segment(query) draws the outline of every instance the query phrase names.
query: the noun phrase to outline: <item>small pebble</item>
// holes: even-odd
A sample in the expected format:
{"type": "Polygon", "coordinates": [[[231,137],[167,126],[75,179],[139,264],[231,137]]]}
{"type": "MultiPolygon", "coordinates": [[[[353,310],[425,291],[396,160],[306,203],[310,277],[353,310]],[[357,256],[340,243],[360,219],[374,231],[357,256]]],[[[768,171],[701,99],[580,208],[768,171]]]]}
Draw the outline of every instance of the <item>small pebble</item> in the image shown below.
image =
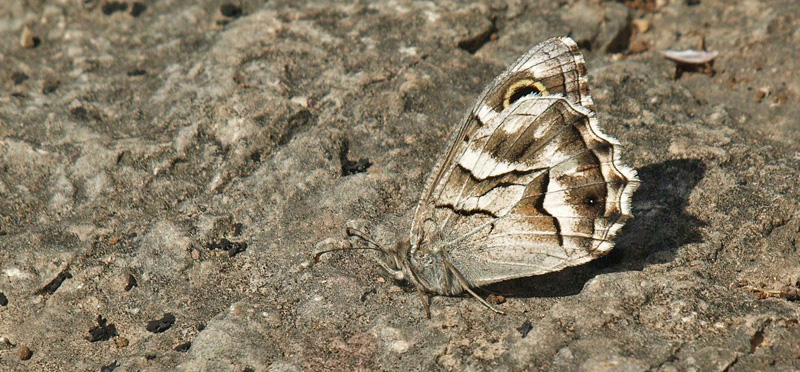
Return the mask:
{"type": "Polygon", "coordinates": [[[762,102],[764,98],[768,96],[770,92],[769,87],[761,87],[756,90],[755,96],[755,100],[758,104],[762,102]]]}
{"type": "Polygon", "coordinates": [[[646,19],[633,19],[632,23],[637,33],[641,34],[647,32],[650,28],[650,21],[646,19]]]}
{"type": "Polygon", "coordinates": [[[633,54],[643,53],[649,49],[649,44],[648,40],[637,38],[636,38],[630,43],[629,48],[629,52],[633,54]]]}
{"type": "Polygon", "coordinates": [[[497,305],[502,304],[506,302],[506,300],[505,296],[501,295],[494,294],[490,294],[487,298],[487,302],[491,304],[495,304],[497,305]]]}
{"type": "Polygon", "coordinates": [[[36,38],[33,34],[31,30],[26,26],[23,30],[21,35],[20,38],[20,45],[24,48],[34,48],[36,45],[36,38]]]}
{"type": "Polygon", "coordinates": [[[121,235],[116,235],[109,238],[108,243],[111,245],[115,245],[120,242],[123,238],[123,236],[121,235]]]}
{"type": "Polygon", "coordinates": [[[773,99],[773,100],[772,106],[778,105],[782,105],[787,103],[789,99],[786,91],[778,91],[773,99]]]}
{"type": "Polygon", "coordinates": [[[126,292],[131,290],[133,288],[138,286],[138,282],[133,274],[128,273],[126,280],[126,284],[124,288],[126,292]]]}
{"type": "Polygon", "coordinates": [[[32,352],[29,347],[25,346],[21,346],[18,351],[19,358],[24,361],[29,360],[32,356],[32,352]]]}
{"type": "Polygon", "coordinates": [[[525,338],[528,334],[533,328],[531,322],[526,320],[521,326],[517,328],[517,330],[521,335],[522,338],[525,338]]]}

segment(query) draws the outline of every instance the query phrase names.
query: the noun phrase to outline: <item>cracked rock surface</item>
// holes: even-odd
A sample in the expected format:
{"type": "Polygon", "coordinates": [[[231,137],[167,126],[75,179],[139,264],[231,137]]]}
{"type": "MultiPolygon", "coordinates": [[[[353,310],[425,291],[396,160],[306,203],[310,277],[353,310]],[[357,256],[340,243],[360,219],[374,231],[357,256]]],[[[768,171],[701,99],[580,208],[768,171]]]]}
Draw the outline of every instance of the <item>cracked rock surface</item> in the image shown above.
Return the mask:
{"type": "Polygon", "coordinates": [[[486,1],[472,3],[409,1],[364,2],[336,1],[37,1],[1,1],[0,7],[0,371],[293,371],[350,370],[739,371],[800,369],[800,107],[800,3],[793,0],[486,1]],[[622,231],[611,254],[586,265],[539,277],[502,283],[491,290],[508,295],[497,316],[471,298],[433,297],[428,321],[416,292],[385,275],[366,252],[331,253],[308,265],[315,248],[348,246],[344,226],[354,222],[387,247],[407,236],[412,214],[427,175],[449,136],[482,88],[511,62],[539,41],[571,34],[583,49],[601,127],[621,141],[625,161],[637,169],[643,184],[634,196],[634,217],[622,231]],[[720,52],[712,66],[681,72],[658,51],[702,48],[720,52]]]}

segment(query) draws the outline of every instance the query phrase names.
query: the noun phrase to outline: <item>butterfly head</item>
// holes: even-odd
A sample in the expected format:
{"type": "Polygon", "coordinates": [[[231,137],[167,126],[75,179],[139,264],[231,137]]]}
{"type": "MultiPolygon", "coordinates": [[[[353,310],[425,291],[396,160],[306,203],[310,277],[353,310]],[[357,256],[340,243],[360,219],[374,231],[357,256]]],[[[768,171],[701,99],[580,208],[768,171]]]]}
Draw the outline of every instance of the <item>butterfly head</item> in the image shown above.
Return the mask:
{"type": "Polygon", "coordinates": [[[393,246],[389,248],[386,248],[378,246],[380,251],[385,255],[385,258],[379,262],[384,269],[397,281],[406,281],[409,276],[407,273],[408,268],[407,259],[411,246],[409,242],[404,240],[401,240],[393,246]]]}

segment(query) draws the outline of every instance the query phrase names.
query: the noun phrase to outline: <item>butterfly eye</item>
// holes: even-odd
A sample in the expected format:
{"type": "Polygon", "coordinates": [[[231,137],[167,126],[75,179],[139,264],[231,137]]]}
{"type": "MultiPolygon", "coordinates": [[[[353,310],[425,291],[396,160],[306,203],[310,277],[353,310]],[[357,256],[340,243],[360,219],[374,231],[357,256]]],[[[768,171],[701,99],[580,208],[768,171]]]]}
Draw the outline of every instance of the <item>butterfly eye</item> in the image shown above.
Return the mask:
{"type": "Polygon", "coordinates": [[[530,95],[545,95],[549,93],[543,84],[533,80],[525,79],[517,82],[510,86],[506,92],[503,108],[506,108],[523,97],[530,95]]]}

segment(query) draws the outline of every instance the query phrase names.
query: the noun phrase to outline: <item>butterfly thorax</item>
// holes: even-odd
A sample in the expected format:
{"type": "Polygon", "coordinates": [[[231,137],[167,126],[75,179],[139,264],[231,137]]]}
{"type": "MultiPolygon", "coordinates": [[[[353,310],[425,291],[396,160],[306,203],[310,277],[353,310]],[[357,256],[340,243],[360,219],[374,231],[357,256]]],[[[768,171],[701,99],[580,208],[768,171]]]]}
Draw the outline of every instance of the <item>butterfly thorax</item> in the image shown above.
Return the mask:
{"type": "Polygon", "coordinates": [[[396,245],[394,261],[398,264],[403,274],[403,278],[412,283],[417,285],[426,292],[443,295],[456,295],[464,293],[464,289],[454,275],[452,266],[448,266],[450,261],[445,250],[431,247],[427,247],[425,243],[420,246],[413,246],[407,242],[396,245]]]}

